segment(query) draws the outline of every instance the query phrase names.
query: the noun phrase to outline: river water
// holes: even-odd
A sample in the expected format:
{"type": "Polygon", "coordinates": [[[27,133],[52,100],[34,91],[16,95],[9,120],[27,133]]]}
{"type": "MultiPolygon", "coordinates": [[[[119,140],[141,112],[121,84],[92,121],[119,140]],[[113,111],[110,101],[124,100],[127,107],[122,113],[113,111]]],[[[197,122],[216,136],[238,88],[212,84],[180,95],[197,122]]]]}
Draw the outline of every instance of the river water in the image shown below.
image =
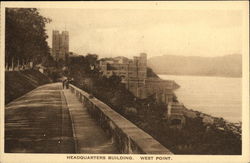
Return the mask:
{"type": "Polygon", "coordinates": [[[167,80],[174,80],[181,86],[175,92],[177,96],[179,101],[184,104],[187,108],[199,111],[218,117],[222,117],[227,120],[231,122],[237,122],[242,121],[241,117],[242,117],[241,113],[242,107],[242,101],[241,84],[242,78],[215,77],[199,76],[187,76],[165,75],[157,75],[161,78],[167,80]]]}

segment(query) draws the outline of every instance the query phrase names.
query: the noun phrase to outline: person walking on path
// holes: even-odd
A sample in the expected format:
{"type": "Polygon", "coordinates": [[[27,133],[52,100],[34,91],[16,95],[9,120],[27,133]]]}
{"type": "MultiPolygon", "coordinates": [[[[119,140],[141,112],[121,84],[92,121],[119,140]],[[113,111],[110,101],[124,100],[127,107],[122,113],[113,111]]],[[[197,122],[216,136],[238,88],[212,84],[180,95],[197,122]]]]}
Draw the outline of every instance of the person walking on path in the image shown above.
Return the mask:
{"type": "Polygon", "coordinates": [[[66,76],[62,81],[63,90],[64,89],[66,88],[66,84],[67,78],[66,76]]]}
{"type": "Polygon", "coordinates": [[[64,90],[65,87],[65,80],[66,79],[62,80],[62,84],[64,90]]]}
{"type": "Polygon", "coordinates": [[[70,88],[69,87],[69,80],[67,78],[65,82],[66,89],[70,88]]]}

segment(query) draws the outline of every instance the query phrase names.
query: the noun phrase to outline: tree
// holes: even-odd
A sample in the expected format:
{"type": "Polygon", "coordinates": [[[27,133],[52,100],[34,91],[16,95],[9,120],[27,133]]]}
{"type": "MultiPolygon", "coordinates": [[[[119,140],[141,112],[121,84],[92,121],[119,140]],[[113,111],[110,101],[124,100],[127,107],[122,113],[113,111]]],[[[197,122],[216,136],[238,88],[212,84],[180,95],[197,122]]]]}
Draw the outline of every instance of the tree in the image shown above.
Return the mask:
{"type": "Polygon", "coordinates": [[[36,63],[41,62],[41,58],[49,54],[49,47],[46,40],[48,37],[46,33],[45,26],[47,22],[48,24],[51,20],[40,15],[40,14],[36,8],[6,8],[6,16],[5,51],[5,61],[9,66],[14,58],[14,65],[19,61],[23,62],[32,61],[36,63]]]}
{"type": "Polygon", "coordinates": [[[57,65],[57,63],[51,55],[48,55],[44,60],[42,64],[43,66],[48,67],[56,67],[57,65]]]}
{"type": "Polygon", "coordinates": [[[98,57],[98,55],[94,54],[87,54],[87,56],[85,57],[90,66],[94,66],[97,61],[98,57]]]}

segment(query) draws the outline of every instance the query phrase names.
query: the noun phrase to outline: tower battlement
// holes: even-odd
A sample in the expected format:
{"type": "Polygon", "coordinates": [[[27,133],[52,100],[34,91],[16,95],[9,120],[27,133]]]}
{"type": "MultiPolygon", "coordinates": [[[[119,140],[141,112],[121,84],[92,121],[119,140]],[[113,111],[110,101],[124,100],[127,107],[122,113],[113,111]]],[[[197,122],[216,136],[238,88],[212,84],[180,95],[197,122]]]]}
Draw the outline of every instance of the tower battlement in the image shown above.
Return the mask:
{"type": "Polygon", "coordinates": [[[52,55],[53,57],[56,61],[63,60],[65,61],[69,52],[69,35],[68,31],[62,31],[61,33],[57,30],[53,30],[52,33],[52,55]]]}

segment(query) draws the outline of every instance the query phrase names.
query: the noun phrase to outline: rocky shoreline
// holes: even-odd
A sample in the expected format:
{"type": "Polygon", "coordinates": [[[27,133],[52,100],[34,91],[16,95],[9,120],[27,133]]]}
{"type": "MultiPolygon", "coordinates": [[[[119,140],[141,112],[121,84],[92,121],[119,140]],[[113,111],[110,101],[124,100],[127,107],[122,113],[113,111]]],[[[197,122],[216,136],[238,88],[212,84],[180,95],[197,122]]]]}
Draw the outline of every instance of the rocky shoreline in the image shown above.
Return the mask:
{"type": "Polygon", "coordinates": [[[231,132],[236,135],[241,139],[242,131],[242,123],[240,122],[236,123],[230,122],[224,119],[225,118],[218,117],[214,117],[210,115],[197,111],[195,111],[191,109],[189,109],[184,106],[184,116],[188,118],[201,118],[204,126],[208,126],[206,127],[208,128],[212,126],[216,128],[215,129],[222,131],[226,131],[231,132]]]}

